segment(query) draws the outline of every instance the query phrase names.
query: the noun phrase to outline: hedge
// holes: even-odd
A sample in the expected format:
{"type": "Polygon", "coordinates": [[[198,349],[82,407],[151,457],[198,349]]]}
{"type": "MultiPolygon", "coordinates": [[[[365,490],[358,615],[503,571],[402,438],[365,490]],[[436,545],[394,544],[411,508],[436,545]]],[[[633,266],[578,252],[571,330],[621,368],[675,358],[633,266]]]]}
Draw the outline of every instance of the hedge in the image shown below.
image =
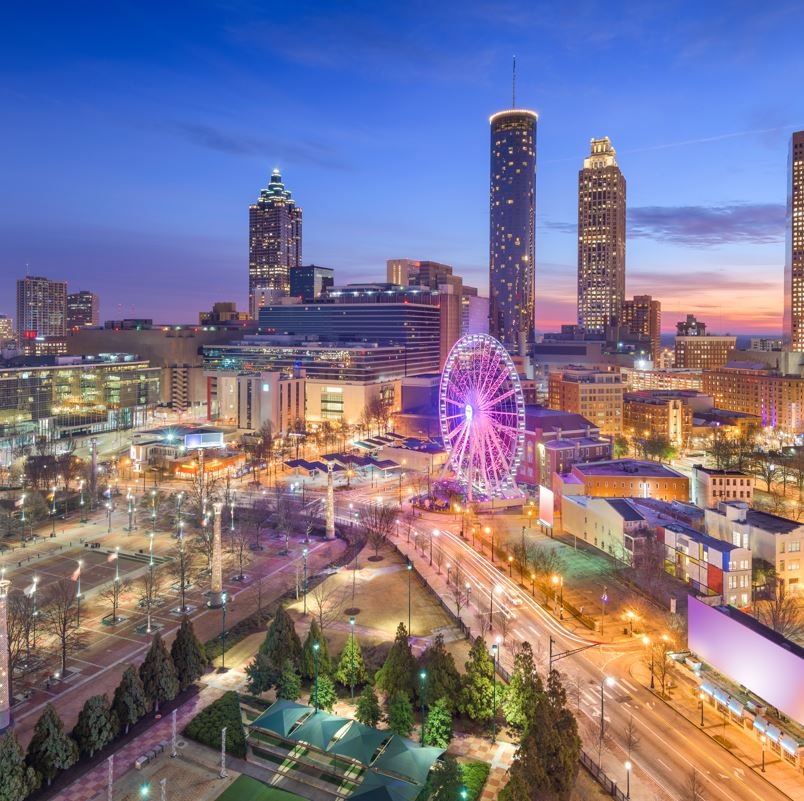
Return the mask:
{"type": "Polygon", "coordinates": [[[469,801],[475,801],[479,799],[490,771],[490,764],[478,761],[468,761],[460,763],[460,767],[463,785],[467,788],[469,801]]]}
{"type": "Polygon", "coordinates": [[[226,745],[226,752],[234,757],[246,758],[246,740],[244,727],[242,721],[238,694],[233,691],[228,691],[220,698],[208,706],[192,719],[184,729],[184,735],[202,744],[219,749],[221,740],[221,729],[227,726],[226,745]]]}

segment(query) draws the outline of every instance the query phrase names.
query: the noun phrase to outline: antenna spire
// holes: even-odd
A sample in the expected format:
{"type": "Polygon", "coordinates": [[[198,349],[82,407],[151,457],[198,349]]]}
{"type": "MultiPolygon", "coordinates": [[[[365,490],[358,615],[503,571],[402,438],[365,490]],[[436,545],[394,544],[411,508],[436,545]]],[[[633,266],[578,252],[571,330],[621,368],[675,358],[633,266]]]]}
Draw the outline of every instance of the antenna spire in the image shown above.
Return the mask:
{"type": "Polygon", "coordinates": [[[512,108],[516,108],[516,57],[514,54],[513,58],[512,71],[512,108]]]}

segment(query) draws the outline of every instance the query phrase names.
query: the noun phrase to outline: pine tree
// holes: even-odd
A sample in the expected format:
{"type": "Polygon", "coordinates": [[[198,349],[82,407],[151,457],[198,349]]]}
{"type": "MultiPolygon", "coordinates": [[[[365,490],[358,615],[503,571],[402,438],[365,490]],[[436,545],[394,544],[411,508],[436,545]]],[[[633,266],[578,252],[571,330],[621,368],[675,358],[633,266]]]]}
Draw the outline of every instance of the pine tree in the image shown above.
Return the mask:
{"type": "Polygon", "coordinates": [[[9,729],[0,739],[0,794],[0,801],[23,801],[35,789],[39,786],[39,781],[36,773],[32,767],[26,765],[24,753],[13,729],[9,729]]]}
{"type": "Polygon", "coordinates": [[[442,634],[438,634],[432,644],[426,649],[421,658],[420,664],[427,674],[427,680],[424,686],[425,702],[428,707],[432,705],[439,699],[444,699],[452,713],[455,709],[459,700],[461,686],[460,675],[456,667],[452,654],[447,651],[442,634]]]}
{"type": "Polygon", "coordinates": [[[45,707],[35,727],[33,736],[29,744],[26,756],[26,760],[29,766],[35,770],[41,780],[49,786],[60,770],[64,770],[72,766],[78,760],[78,749],[75,743],[64,731],[63,724],[52,704],[48,703],[45,707]]]}
{"type": "MultiPolygon", "coordinates": [[[[483,639],[478,636],[473,643],[470,650],[469,658],[465,665],[465,672],[459,707],[461,712],[474,721],[484,722],[492,720],[494,700],[494,663],[483,639]]],[[[498,702],[502,693],[498,692],[498,702]]]]}
{"type": "Polygon", "coordinates": [[[544,688],[540,677],[537,672],[530,643],[524,641],[519,648],[514,658],[514,664],[509,685],[502,704],[502,708],[507,724],[521,739],[527,729],[530,718],[535,712],[536,705],[544,698],[544,688]]]}
{"type": "Polygon", "coordinates": [[[77,745],[81,754],[93,757],[96,751],[100,750],[113,740],[119,729],[118,719],[105,695],[100,694],[88,698],[79,714],[76,724],[71,734],[77,745]]]}
{"type": "Polygon", "coordinates": [[[311,622],[307,637],[304,643],[302,651],[300,670],[302,677],[311,680],[315,677],[315,653],[313,643],[319,642],[318,657],[318,675],[330,675],[332,671],[332,661],[329,653],[326,639],[323,635],[317,621],[314,618],[311,622]]]}
{"type": "Polygon", "coordinates": [[[425,735],[424,740],[426,745],[439,747],[446,749],[451,741],[453,734],[453,719],[447,699],[441,697],[429,707],[426,718],[425,735]]]}
{"type": "Polygon", "coordinates": [[[206,667],[207,661],[205,650],[203,645],[197,637],[190,619],[185,615],[171,647],[171,655],[175,668],[180,690],[185,690],[202,676],[206,667]]]}
{"type": "Polygon", "coordinates": [[[112,708],[117,716],[119,724],[124,730],[124,734],[128,734],[129,728],[147,713],[147,701],[142,682],[136,669],[133,665],[129,665],[122,675],[120,683],[115,691],[112,703],[112,708]]]}
{"type": "Polygon", "coordinates": [[[284,699],[292,701],[296,701],[301,695],[301,681],[295,667],[290,659],[286,659],[276,685],[276,695],[277,699],[284,699]]]}
{"type": "MultiPolygon", "coordinates": [[[[334,684],[331,678],[326,675],[322,676],[320,675],[318,679],[318,708],[331,713],[337,700],[337,695],[334,684]]],[[[311,701],[313,698],[314,687],[311,687],[311,701]]]]}
{"type": "Polygon", "coordinates": [[[354,670],[354,685],[359,686],[365,684],[368,680],[368,675],[359,641],[351,635],[347,640],[341,655],[335,675],[336,681],[345,687],[351,688],[352,679],[352,670],[354,670]]]}
{"type": "Polygon", "coordinates": [[[274,668],[271,664],[269,658],[266,654],[258,652],[253,660],[246,667],[246,672],[249,692],[259,694],[269,689],[279,680],[279,676],[274,668]]]}
{"type": "Polygon", "coordinates": [[[454,757],[447,755],[429,772],[423,795],[424,798],[441,801],[443,799],[447,801],[461,798],[462,780],[461,769],[454,757]]]}
{"type": "Polygon", "coordinates": [[[382,716],[382,712],[376,692],[372,686],[367,685],[360,694],[356,706],[355,719],[359,722],[367,726],[376,727],[382,716]]]}
{"type": "Polygon", "coordinates": [[[160,702],[172,700],[177,695],[179,688],[175,667],[158,631],[152,638],[151,645],[141,666],[139,672],[149,707],[152,706],[158,712],[160,702]]]}
{"type": "Polygon", "coordinates": [[[399,623],[396,633],[394,642],[382,667],[375,676],[375,685],[390,697],[400,693],[406,694],[409,698],[413,698],[415,663],[409,641],[408,633],[403,623],[399,623]]]}
{"type": "Polygon", "coordinates": [[[285,659],[290,659],[296,669],[299,670],[301,663],[302,647],[292,619],[286,609],[280,605],[268,628],[265,639],[261,645],[255,658],[247,667],[246,671],[249,677],[249,686],[252,692],[260,693],[275,685],[279,678],[285,659]]]}
{"type": "Polygon", "coordinates": [[[394,732],[402,736],[409,736],[412,732],[414,723],[412,706],[408,695],[404,692],[400,691],[391,697],[388,713],[388,718],[389,728],[394,732]]]}

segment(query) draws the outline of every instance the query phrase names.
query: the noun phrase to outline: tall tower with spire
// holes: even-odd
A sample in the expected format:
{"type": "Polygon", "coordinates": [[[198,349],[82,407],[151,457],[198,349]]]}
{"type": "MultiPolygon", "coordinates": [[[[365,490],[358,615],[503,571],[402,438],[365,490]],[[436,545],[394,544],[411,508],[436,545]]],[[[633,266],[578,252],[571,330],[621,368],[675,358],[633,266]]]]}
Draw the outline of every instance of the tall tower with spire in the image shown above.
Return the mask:
{"type": "Polygon", "coordinates": [[[516,107],[516,64],[514,59],[512,90],[512,108],[491,115],[490,170],[489,322],[489,332],[513,352],[525,355],[534,338],[535,310],[535,201],[537,112],[516,107]]]}
{"type": "Polygon", "coordinates": [[[279,169],[274,169],[267,187],[261,190],[257,202],[249,207],[249,296],[251,313],[254,317],[258,298],[263,298],[267,302],[290,293],[290,270],[301,265],[302,255],[302,212],[283,183],[279,169]]]}

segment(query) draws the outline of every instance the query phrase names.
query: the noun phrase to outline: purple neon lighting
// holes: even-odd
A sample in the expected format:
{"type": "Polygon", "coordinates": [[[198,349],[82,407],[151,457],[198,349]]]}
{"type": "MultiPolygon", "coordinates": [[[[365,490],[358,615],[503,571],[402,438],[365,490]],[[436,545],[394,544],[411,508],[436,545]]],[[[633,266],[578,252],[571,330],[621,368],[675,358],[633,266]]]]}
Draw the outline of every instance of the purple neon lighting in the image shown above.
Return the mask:
{"type": "Polygon", "coordinates": [[[446,361],[440,382],[439,401],[441,431],[451,466],[458,480],[466,484],[470,499],[474,490],[489,496],[498,496],[514,486],[514,478],[523,450],[525,418],[523,393],[515,367],[504,347],[495,339],[483,333],[464,336],[455,344],[446,361]]]}
{"type": "Polygon", "coordinates": [[[757,696],[780,710],[798,723],[804,725],[804,659],[717,610],[690,596],[688,608],[688,644],[691,651],[735,682],[747,688],[757,696]]]}

